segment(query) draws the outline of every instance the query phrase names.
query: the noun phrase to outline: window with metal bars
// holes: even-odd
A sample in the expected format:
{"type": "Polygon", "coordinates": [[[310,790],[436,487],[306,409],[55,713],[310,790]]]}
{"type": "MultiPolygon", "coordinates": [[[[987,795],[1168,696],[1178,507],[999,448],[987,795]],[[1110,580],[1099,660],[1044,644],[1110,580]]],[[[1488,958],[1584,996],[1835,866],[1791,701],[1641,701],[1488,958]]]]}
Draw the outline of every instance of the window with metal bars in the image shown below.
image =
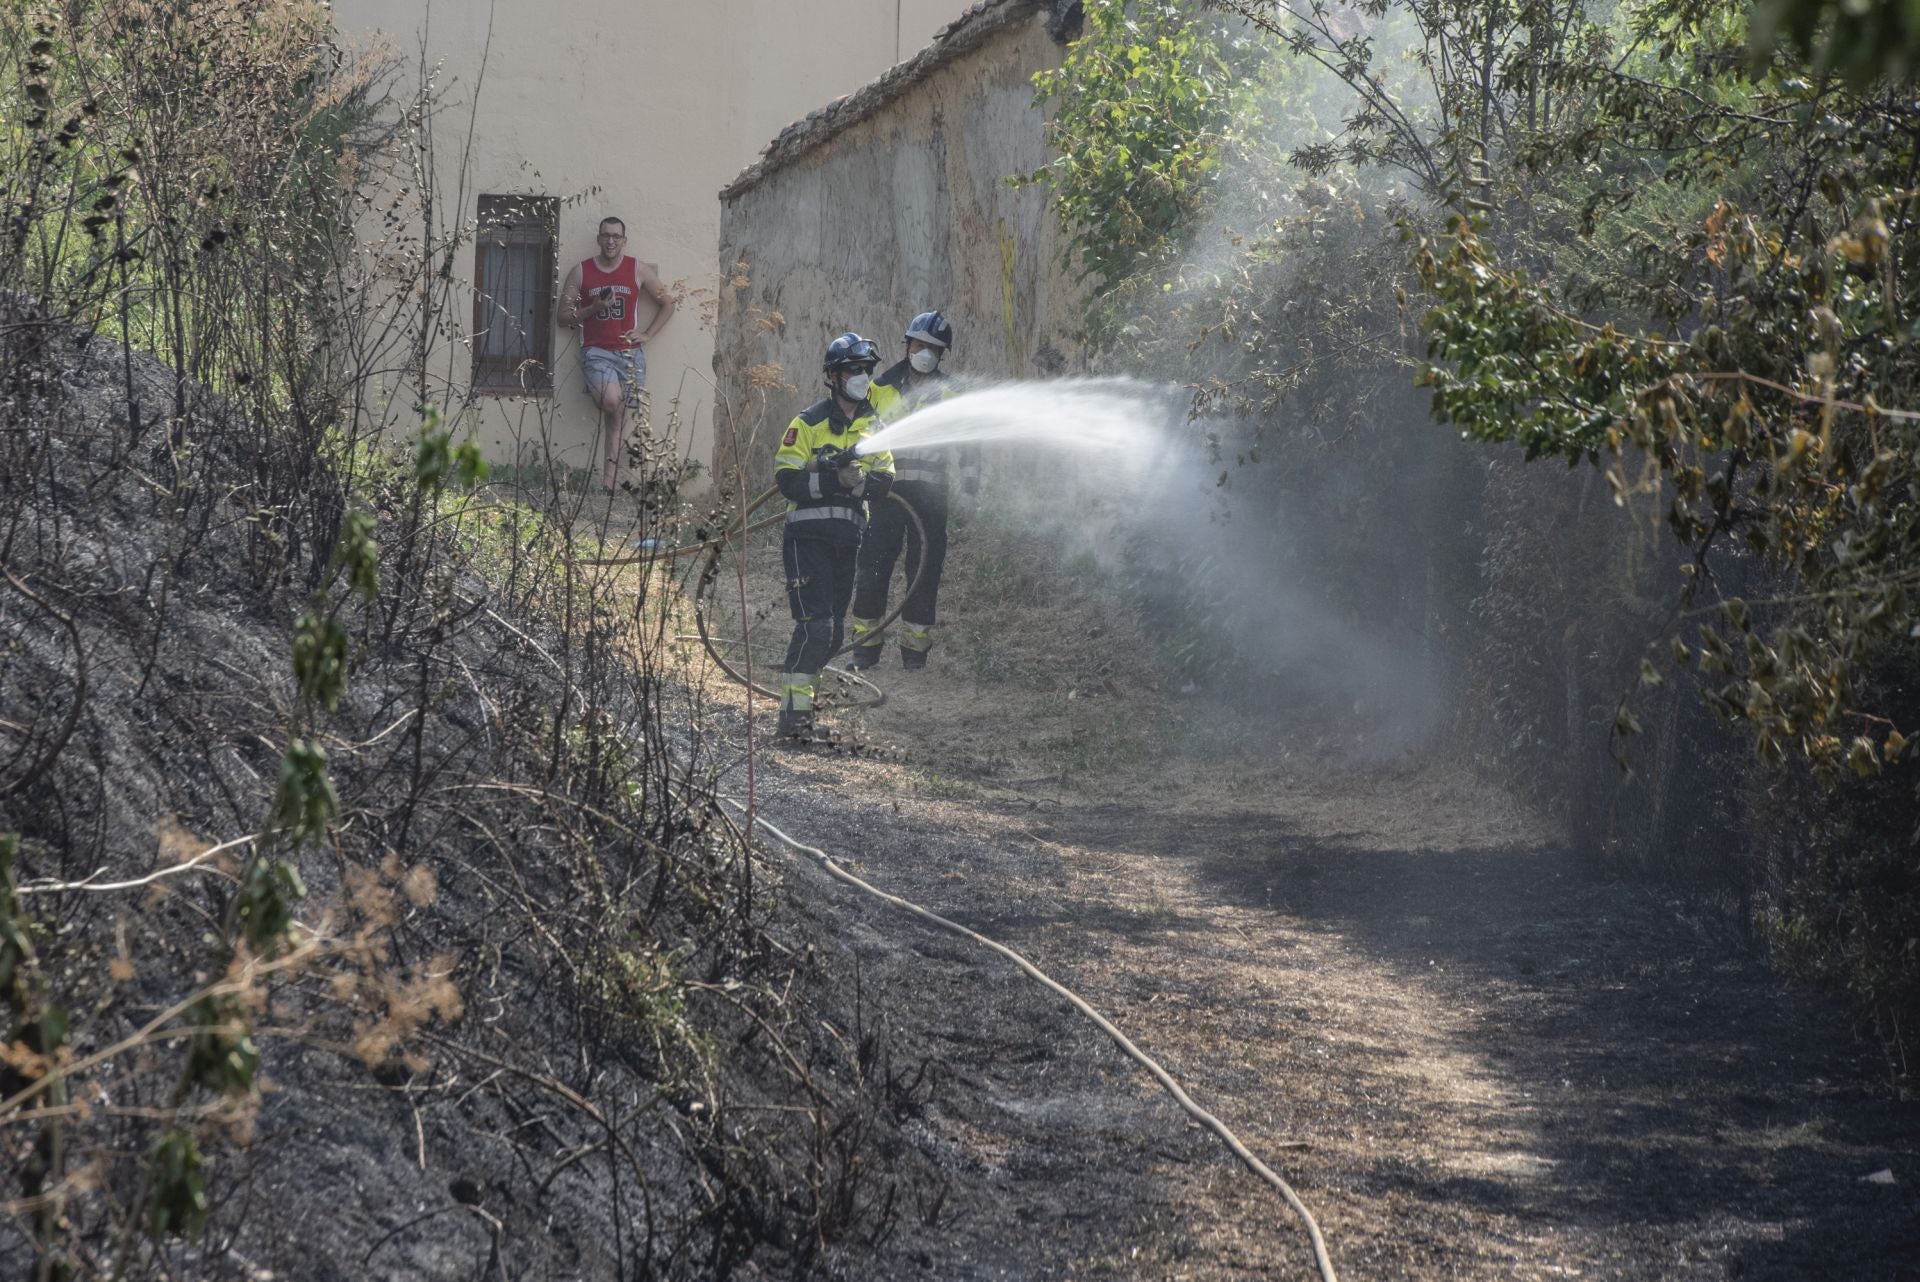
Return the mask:
{"type": "Polygon", "coordinates": [[[558,200],[552,197],[484,195],[479,198],[476,247],[473,349],[473,387],[480,392],[508,395],[549,392],[552,387],[553,326],[558,200]]]}

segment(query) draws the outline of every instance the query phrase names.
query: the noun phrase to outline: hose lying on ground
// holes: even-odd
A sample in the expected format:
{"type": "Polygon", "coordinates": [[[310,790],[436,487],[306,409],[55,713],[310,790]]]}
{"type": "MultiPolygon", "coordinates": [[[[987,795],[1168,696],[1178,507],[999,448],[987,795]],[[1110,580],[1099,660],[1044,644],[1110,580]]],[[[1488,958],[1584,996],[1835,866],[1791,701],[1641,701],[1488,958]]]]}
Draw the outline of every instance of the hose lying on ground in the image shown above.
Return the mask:
{"type": "MultiPolygon", "coordinates": [[[[1066,1000],[1100,1027],[1124,1052],[1157,1080],[1186,1113],[1214,1133],[1247,1168],[1254,1172],[1282,1196],[1303,1222],[1312,1244],[1316,1264],[1323,1282],[1339,1282],[1318,1222],[1287,1182],[1252,1153],[1226,1125],[1192,1099],[1169,1073],[1092,1006],[1011,948],[909,901],[875,887],[842,866],[823,851],[795,840],[757,813],[752,819],[785,846],[813,857],[831,875],[899,909],[973,941],[1007,958],[1038,982],[1066,1000]]],[[[730,797],[725,799],[746,814],[748,808],[730,797]]]]}
{"type": "MultiPolygon", "coordinates": [[[[751,501],[718,536],[669,549],[649,549],[636,555],[585,560],[580,564],[598,566],[669,564],[677,559],[705,551],[708,557],[696,576],[693,599],[697,635],[713,662],[729,677],[769,698],[780,699],[780,692],[749,680],[746,672],[736,667],[722,650],[729,646],[745,647],[746,640],[715,636],[709,624],[710,598],[720,577],[721,559],[729,542],[740,540],[743,557],[746,536],[784,521],[787,515],[783,511],[750,523],[751,515],[780,492],[770,487],[751,501]]],[[[912,574],[896,606],[881,619],[872,631],[879,634],[894,623],[907,607],[927,566],[924,557],[916,573],[912,574]]],[[[886,499],[903,507],[921,547],[926,547],[926,531],[921,516],[909,501],[897,493],[890,493],[886,499]]],[[[875,684],[850,673],[840,674],[873,692],[846,705],[859,708],[877,707],[886,700],[884,692],[875,684]]],[[[829,657],[844,655],[854,647],[851,638],[829,657]]]]}
{"type": "MultiPolygon", "coordinates": [[[[1309,1236],[1322,1282],[1339,1282],[1323,1236],[1316,1219],[1288,1183],[1248,1149],[1228,1127],[1189,1096],[1172,1075],[1087,1002],[1012,949],[918,905],[877,888],[843,867],[823,851],[795,840],[757,813],[752,820],[785,846],[813,857],[829,874],[901,910],[975,942],[1007,958],[1028,975],[1069,1002],[1108,1035],[1123,1052],[1148,1072],[1186,1113],[1215,1134],[1244,1165],[1279,1193],[1301,1220],[1309,1236]]],[[[727,543],[785,519],[783,513],[749,524],[751,514],[778,491],[770,489],[756,498],[717,537],[674,549],[650,551],[635,556],[594,561],[589,564],[615,565],[674,560],[706,550],[710,556],[699,577],[695,593],[695,613],[700,637],[712,658],[728,675],[763,694],[771,694],[736,671],[720,652],[720,641],[711,635],[706,620],[705,595],[718,575],[719,559],[727,543]]],[[[918,512],[902,497],[895,493],[888,497],[902,504],[924,543],[925,531],[918,512]]],[[[882,621],[876,632],[896,620],[916,585],[910,582],[899,606],[882,621]]],[[[736,799],[725,799],[744,813],[752,813],[736,799]]],[[[857,675],[853,679],[879,691],[857,675]]]]}

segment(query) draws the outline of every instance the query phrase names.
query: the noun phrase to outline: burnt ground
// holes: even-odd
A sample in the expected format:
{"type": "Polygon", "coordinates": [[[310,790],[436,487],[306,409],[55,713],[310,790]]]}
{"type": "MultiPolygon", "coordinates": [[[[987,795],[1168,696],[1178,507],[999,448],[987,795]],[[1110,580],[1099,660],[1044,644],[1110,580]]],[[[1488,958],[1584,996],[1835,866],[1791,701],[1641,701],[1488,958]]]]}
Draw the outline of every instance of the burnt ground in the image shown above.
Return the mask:
{"type": "MultiPolygon", "coordinates": [[[[1096,742],[1111,720],[1078,685],[1072,697],[984,678],[956,629],[926,675],[880,669],[887,706],[840,718],[850,750],[761,753],[758,796],[769,819],[883,887],[1013,946],[1106,1013],[1295,1186],[1319,1219],[1344,1278],[1920,1278],[1920,1118],[1884,1090],[1874,1048],[1849,1034],[1843,999],[1786,986],[1723,924],[1657,891],[1597,878],[1533,817],[1458,766],[1425,758],[1345,765],[1323,742],[1262,740],[1233,709],[1190,706],[1157,719],[1209,727],[1199,758],[1096,742]]],[[[999,958],[840,885],[802,859],[784,856],[791,916],[777,928],[819,943],[886,1033],[891,1071],[917,1083],[901,1110],[905,1137],[944,1174],[903,1193],[898,1226],[876,1252],[844,1251],[844,1277],[1223,1279],[1314,1276],[1308,1241],[1291,1212],[1087,1023],[999,958]]]]}
{"type": "MultiPolygon", "coordinates": [[[[1140,637],[1092,580],[1072,589],[970,544],[956,558],[955,618],[927,675],[881,669],[886,705],[838,715],[851,749],[758,755],[758,798],[769,817],[891,889],[1016,946],[1108,1013],[1290,1179],[1319,1217],[1345,1278],[1888,1278],[1919,1275],[1914,1108],[1884,1095],[1870,1048],[1848,1037],[1840,1002],[1782,986],[1735,940],[1651,890],[1595,881],[1532,816],[1440,755],[1343,765],[1365,743],[1273,733],[1242,711],[1160,689],[1140,637]]],[[[999,959],[844,889],[808,863],[766,847],[759,897],[782,969],[782,1043],[743,1012],[726,953],[705,943],[697,884],[637,939],[684,940],[704,979],[683,1034],[677,1009],[636,1014],[601,994],[611,951],[589,895],[596,869],[659,888],[635,841],[560,842],[581,813],[525,797],[542,764],[511,730],[550,678],[532,641],[470,608],[443,661],[455,665],[426,740],[439,785],[417,841],[440,895],[383,917],[407,967],[452,954],[466,1014],[436,1014],[422,1064],[348,1050],[357,1011],[315,984],[287,994],[293,1034],[265,1051],[269,1090],[221,1156],[217,1234],[147,1257],[148,1272],[177,1277],[579,1279],[634,1276],[638,1234],[668,1238],[652,1276],[839,1277],[848,1279],[1309,1277],[1311,1260],[1295,1220],[1088,1024],[999,959]],[[661,1050],[663,1032],[716,1054],[711,1083],[661,1050]],[[830,1218],[842,1227],[817,1255],[790,1228],[830,1218]],[[609,1162],[608,1119],[626,1127],[631,1183],[609,1162]],[[852,1188],[858,1206],[809,1206],[852,1188]]],[[[265,806],[286,695],[288,613],[250,608],[215,540],[185,572],[169,630],[156,629],[136,574],[166,536],[138,470],[120,467],[89,501],[57,488],[10,564],[79,617],[102,695],[33,814],[38,876],[81,877],[97,855],[59,835],[99,831],[102,870],[140,874],[180,860],[167,819],[205,841],[251,830],[265,806]],[[144,665],[155,674],[144,703],[126,706],[144,665]]],[[[413,655],[362,666],[332,730],[352,821],[302,864],[316,913],[394,903],[379,843],[392,824],[413,655]]],[[[191,968],[230,867],[125,908],[88,895],[36,900],[80,962],[99,963],[124,924],[144,970],[88,1010],[87,1035],[104,1040],[164,1002],[191,968]]],[[[140,1107],[161,1100],[171,1060],[137,1057],[115,1077],[115,1102],[132,1101],[100,1164],[110,1181],[138,1173],[140,1107]]],[[[14,621],[34,645],[6,671],[21,706],[64,684],[59,631],[14,621]]],[[[739,752],[738,690],[714,684],[713,750],[739,752]]],[[[116,384],[97,359],[70,372],[78,402],[116,384]]],[[[69,475],[94,436],[61,436],[69,475]]]]}
{"type": "MultiPolygon", "coordinates": [[[[1103,1010],[1294,1182],[1327,1233],[1346,1277],[1860,1278],[1920,1276],[1920,1226],[1913,1189],[1920,1135],[1911,1111],[1870,1089],[1871,1066],[1822,1003],[1783,985],[1676,907],[1642,891],[1594,882],[1467,779],[1443,770],[1342,772],[1305,782],[1276,770],[1243,808],[1184,807],[1177,797],[1050,802],[1003,793],[935,800],[910,785],[878,804],[818,806],[788,781],[830,788],[846,763],[807,759],[772,766],[766,810],[882,886],[1017,948],[1103,1010]],[[1864,1178],[1888,1168],[1892,1186],[1864,1178]]],[[[836,889],[822,921],[848,943],[873,1004],[893,1012],[895,1056],[936,1065],[925,1138],[967,1175],[941,1220],[951,1254],[937,1257],[933,1276],[1306,1277],[1311,1263],[1292,1216],[1084,1023],[993,956],[836,889]],[[972,1253],[1012,1271],[966,1267],[972,1253]]]]}

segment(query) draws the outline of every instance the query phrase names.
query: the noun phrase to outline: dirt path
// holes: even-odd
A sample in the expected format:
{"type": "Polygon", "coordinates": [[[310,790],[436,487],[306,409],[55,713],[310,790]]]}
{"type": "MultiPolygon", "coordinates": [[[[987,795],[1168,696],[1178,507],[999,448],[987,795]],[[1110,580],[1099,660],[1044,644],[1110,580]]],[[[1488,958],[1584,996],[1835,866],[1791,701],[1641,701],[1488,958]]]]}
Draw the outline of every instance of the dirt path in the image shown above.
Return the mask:
{"type": "MultiPolygon", "coordinates": [[[[926,673],[906,676],[890,653],[874,677],[889,697],[881,708],[836,712],[848,750],[763,755],[760,797],[770,818],[890,890],[1015,947],[1105,1012],[1293,1183],[1318,1217],[1344,1279],[1920,1279],[1920,1116],[1874,1091],[1873,1052],[1805,990],[1790,990],[1719,928],[1650,889],[1596,881],[1525,810],[1445,761],[1337,764],[1357,744],[1327,745],[1164,688],[1132,619],[1111,599],[989,544],[960,550],[965,599],[926,673]]],[[[880,1153],[900,1188],[882,1241],[844,1246],[845,1278],[1306,1278],[1315,1275],[1305,1235],[1284,1203],[1245,1172],[1086,1021],[992,954],[908,919],[791,860],[785,939],[826,948],[886,1058],[878,1068],[911,1155],[880,1153]]]]}
{"type": "MultiPolygon", "coordinates": [[[[1292,1181],[1319,1218],[1344,1278],[1920,1278],[1920,1129],[1912,1110],[1865,1089],[1873,1068],[1808,995],[1792,993],[1668,901],[1583,876],[1522,811],[1451,767],[1331,767],[1284,745],[1007,789],[978,776],[1035,769],[1019,752],[984,749],[979,727],[1013,725],[1018,711],[950,665],[875,713],[845,719],[862,745],[917,744],[906,761],[810,751],[763,760],[762,801],[773,820],[845,858],[865,877],[1017,948],[1101,1008],[1292,1181]],[[974,776],[930,770],[932,761],[972,763],[974,776]]],[[[1220,1279],[1313,1276],[1306,1238],[1284,1205],[1187,1120],[1093,1028],[998,958],[912,922],[796,863],[787,874],[800,935],[837,940],[884,1035],[907,1135],[944,1175],[903,1191],[891,1235],[874,1251],[847,1248],[844,1277],[1220,1279]]]]}

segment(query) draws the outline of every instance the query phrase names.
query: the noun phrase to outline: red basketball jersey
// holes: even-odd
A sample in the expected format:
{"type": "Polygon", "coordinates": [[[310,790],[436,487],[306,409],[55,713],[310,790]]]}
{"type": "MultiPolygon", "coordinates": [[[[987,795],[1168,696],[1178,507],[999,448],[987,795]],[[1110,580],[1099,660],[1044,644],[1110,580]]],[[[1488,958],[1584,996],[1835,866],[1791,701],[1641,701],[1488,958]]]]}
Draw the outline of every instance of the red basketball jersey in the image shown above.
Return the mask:
{"type": "Polygon", "coordinates": [[[612,303],[605,318],[587,318],[582,330],[583,346],[624,350],[638,345],[625,337],[634,327],[634,315],[639,293],[635,259],[624,255],[612,271],[601,271],[596,258],[589,258],[580,264],[580,294],[583,304],[591,303],[598,290],[605,290],[612,303]]]}

